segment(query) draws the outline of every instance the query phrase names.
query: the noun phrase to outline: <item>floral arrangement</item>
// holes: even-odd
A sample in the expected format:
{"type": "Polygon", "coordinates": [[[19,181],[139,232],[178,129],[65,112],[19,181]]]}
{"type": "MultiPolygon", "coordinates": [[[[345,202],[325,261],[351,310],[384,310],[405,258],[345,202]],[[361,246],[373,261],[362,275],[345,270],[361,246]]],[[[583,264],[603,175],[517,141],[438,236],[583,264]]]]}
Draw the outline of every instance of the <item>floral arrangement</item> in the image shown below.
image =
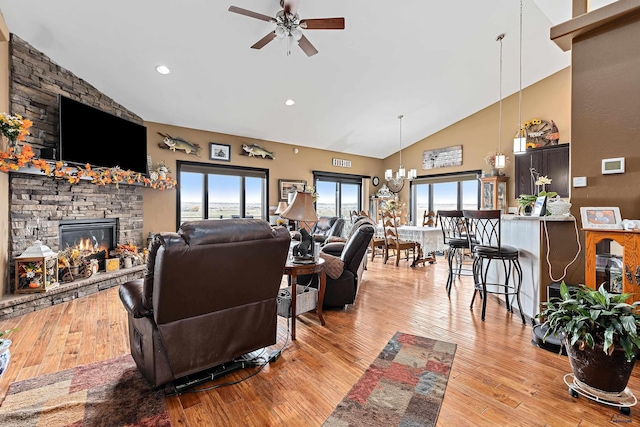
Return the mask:
{"type": "Polygon", "coordinates": [[[316,202],[319,197],[319,194],[316,192],[314,187],[312,186],[306,185],[305,188],[304,192],[309,193],[312,195],[313,202],[316,202]]]}
{"type": "MultiPolygon", "coordinates": [[[[489,152],[484,158],[485,161],[487,165],[492,166],[490,167],[495,168],[496,162],[496,156],[500,155],[501,154],[496,151],[494,152],[489,152]]],[[[505,165],[510,163],[509,162],[509,158],[505,156],[505,165]]]]}
{"type": "Polygon", "coordinates": [[[552,179],[545,176],[539,176],[535,182],[536,189],[539,193],[536,195],[521,194],[517,200],[518,204],[524,208],[534,204],[538,197],[546,196],[550,198],[557,196],[557,192],[552,191],[548,192],[546,190],[546,186],[552,183],[552,179]]]}
{"type": "Polygon", "coordinates": [[[15,115],[10,115],[6,113],[0,113],[0,130],[4,136],[13,142],[18,141],[23,141],[29,133],[27,129],[32,126],[32,122],[17,114],[15,115]]]}
{"type": "Polygon", "coordinates": [[[116,248],[112,251],[111,251],[110,255],[115,256],[125,257],[133,255],[138,254],[138,251],[137,246],[131,243],[126,243],[128,244],[118,244],[116,248]]]}
{"type": "Polygon", "coordinates": [[[0,172],[16,171],[23,167],[33,166],[48,176],[66,180],[71,184],[75,184],[85,177],[91,178],[92,183],[102,186],[113,184],[117,187],[121,183],[133,184],[140,183],[147,187],[160,190],[171,189],[177,187],[177,181],[171,177],[151,179],[131,170],[123,170],[118,167],[108,168],[100,167],[94,169],[89,163],[84,166],[68,166],[61,162],[51,163],[46,160],[36,158],[30,145],[25,144],[20,151],[11,146],[6,152],[0,152],[0,172]]]}
{"type": "Polygon", "coordinates": [[[164,161],[158,161],[157,165],[156,169],[155,169],[149,173],[151,179],[154,180],[159,180],[157,179],[166,180],[167,178],[167,174],[172,173],[171,169],[166,165],[164,161]]]}
{"type": "Polygon", "coordinates": [[[42,273],[42,261],[34,261],[36,262],[22,263],[19,264],[19,277],[32,280],[42,273]]]}
{"type": "Polygon", "coordinates": [[[125,267],[130,267],[134,265],[139,265],[145,262],[145,256],[149,253],[145,254],[139,253],[137,247],[131,243],[125,244],[118,244],[114,250],[110,252],[110,255],[114,257],[118,257],[124,262],[125,267]],[[125,263],[131,261],[130,266],[125,263]],[[127,257],[129,259],[127,262],[127,257]]]}
{"type": "Polygon", "coordinates": [[[382,209],[391,212],[403,211],[405,207],[405,206],[404,202],[401,202],[395,199],[392,199],[387,201],[383,203],[382,209]]]}

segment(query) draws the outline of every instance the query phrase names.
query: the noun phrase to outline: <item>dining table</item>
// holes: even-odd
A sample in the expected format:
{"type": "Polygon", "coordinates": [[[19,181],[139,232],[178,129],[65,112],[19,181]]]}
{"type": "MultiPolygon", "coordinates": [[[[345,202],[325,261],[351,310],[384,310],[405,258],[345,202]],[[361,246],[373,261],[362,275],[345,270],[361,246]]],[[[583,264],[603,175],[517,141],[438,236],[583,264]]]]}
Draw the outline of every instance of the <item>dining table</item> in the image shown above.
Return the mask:
{"type": "MultiPolygon", "coordinates": [[[[402,225],[397,228],[398,232],[398,237],[403,240],[414,241],[419,244],[418,255],[410,266],[415,267],[420,264],[425,265],[427,262],[431,264],[436,263],[436,253],[443,252],[445,248],[443,235],[440,227],[426,226],[422,226],[402,225]]],[[[384,227],[378,224],[376,236],[384,239],[384,227]]]]}

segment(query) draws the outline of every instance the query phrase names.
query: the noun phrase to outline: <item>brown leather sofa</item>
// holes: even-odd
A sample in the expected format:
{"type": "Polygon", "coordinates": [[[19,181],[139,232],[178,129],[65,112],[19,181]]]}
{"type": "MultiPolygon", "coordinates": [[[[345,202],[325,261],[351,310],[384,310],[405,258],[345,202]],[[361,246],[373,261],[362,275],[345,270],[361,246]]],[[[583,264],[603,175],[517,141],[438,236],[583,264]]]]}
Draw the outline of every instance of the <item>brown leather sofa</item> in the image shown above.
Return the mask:
{"type": "Polygon", "coordinates": [[[140,371],[155,386],[160,386],[181,378],[231,361],[245,354],[276,343],[277,313],[277,298],[290,243],[290,233],[283,227],[271,228],[266,221],[258,219],[186,221],[177,232],[159,233],[151,243],[144,278],[122,284],[119,290],[120,298],[129,315],[129,334],[131,353],[140,371]]]}

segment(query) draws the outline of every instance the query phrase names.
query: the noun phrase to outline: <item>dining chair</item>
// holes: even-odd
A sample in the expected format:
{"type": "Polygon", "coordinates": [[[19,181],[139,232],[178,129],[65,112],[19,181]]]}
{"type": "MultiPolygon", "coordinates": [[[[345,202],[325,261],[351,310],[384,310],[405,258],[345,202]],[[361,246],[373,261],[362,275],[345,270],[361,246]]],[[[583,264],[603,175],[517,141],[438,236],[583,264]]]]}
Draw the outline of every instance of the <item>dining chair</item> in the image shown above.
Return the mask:
{"type": "Polygon", "coordinates": [[[428,211],[428,213],[425,209],[423,216],[423,221],[422,226],[429,226],[433,227],[437,226],[437,217],[434,211],[428,211]]]}
{"type": "MultiPolygon", "coordinates": [[[[473,230],[473,233],[467,232],[467,240],[473,254],[474,294],[472,298],[470,308],[472,308],[476,296],[479,292],[482,299],[482,312],[481,319],[485,321],[487,293],[504,294],[506,307],[509,312],[513,312],[513,307],[510,300],[515,296],[523,324],[527,323],[521,306],[520,295],[523,274],[519,259],[519,250],[515,247],[502,244],[501,235],[501,210],[463,210],[463,215],[466,221],[467,230],[473,230]],[[504,282],[487,283],[487,279],[490,266],[493,261],[497,261],[503,264],[504,282]]],[[[495,276],[500,277],[498,268],[497,266],[495,276]]]]}
{"type": "Polygon", "coordinates": [[[455,277],[459,277],[463,275],[473,276],[473,268],[468,265],[465,267],[464,262],[465,250],[471,249],[471,243],[476,238],[468,239],[467,236],[468,231],[467,223],[461,210],[438,210],[437,219],[440,223],[443,235],[443,241],[446,248],[447,246],[446,255],[448,266],[448,276],[446,286],[447,293],[450,295],[453,282],[455,277]]]}
{"type": "Polygon", "coordinates": [[[417,252],[419,248],[419,243],[412,241],[403,240],[398,237],[398,216],[396,212],[386,211],[383,214],[384,237],[385,241],[385,254],[384,263],[386,264],[388,260],[391,256],[396,256],[395,265],[399,267],[399,261],[402,251],[405,251],[405,255],[407,262],[409,259],[409,254],[411,251],[413,258],[413,262],[415,263],[417,252]],[[393,251],[394,255],[390,255],[391,251],[393,251]]]}

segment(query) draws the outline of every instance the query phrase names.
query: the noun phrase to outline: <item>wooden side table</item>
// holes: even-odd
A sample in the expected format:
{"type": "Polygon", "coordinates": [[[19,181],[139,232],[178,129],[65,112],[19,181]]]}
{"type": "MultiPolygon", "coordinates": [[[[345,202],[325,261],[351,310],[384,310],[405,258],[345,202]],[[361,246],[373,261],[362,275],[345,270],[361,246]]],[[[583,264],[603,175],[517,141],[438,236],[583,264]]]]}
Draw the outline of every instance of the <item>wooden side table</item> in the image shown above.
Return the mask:
{"type": "Polygon", "coordinates": [[[319,279],[318,294],[318,302],[316,308],[316,312],[323,327],[325,323],[322,313],[322,308],[326,285],[326,274],[324,270],[324,259],[320,258],[313,264],[294,264],[292,260],[287,260],[285,265],[284,274],[290,276],[291,292],[291,334],[292,340],[296,339],[295,335],[296,329],[296,300],[297,292],[293,291],[296,289],[297,281],[297,276],[304,275],[317,274],[319,279]]]}

